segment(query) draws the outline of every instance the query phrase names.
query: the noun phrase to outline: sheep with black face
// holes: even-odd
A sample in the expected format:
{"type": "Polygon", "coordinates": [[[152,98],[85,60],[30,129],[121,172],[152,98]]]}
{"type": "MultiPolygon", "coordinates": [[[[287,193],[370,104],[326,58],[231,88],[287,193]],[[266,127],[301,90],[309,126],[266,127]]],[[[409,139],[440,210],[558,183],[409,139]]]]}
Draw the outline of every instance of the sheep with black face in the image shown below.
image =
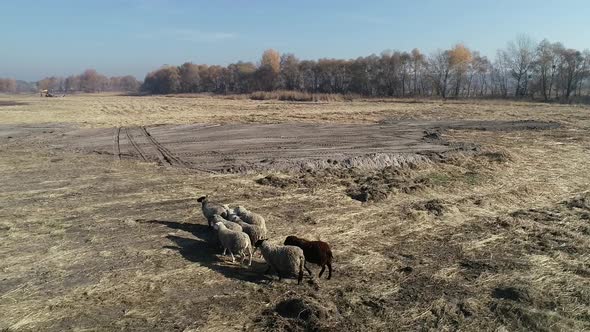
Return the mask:
{"type": "Polygon", "coordinates": [[[212,227],[213,222],[214,224],[213,217],[214,215],[218,215],[224,218],[228,215],[228,212],[224,206],[220,204],[210,200],[208,195],[200,197],[196,200],[201,203],[202,212],[208,222],[209,227],[212,227]]]}

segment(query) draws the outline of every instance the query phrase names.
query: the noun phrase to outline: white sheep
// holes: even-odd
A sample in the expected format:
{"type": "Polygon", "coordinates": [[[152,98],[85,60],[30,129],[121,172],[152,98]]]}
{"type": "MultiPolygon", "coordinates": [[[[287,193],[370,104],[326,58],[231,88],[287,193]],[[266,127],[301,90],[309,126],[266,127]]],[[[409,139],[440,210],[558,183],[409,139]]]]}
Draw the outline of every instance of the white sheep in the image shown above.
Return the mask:
{"type": "Polygon", "coordinates": [[[219,215],[224,218],[227,216],[228,212],[224,206],[220,204],[210,201],[208,195],[199,198],[196,200],[202,204],[201,206],[203,214],[208,221],[210,228],[212,224],[212,219],[215,214],[219,215]]]}
{"type": "Polygon", "coordinates": [[[266,226],[265,219],[259,214],[252,212],[248,210],[244,207],[242,206],[238,206],[235,210],[235,214],[240,217],[240,219],[246,223],[259,226],[266,231],[266,226]]]}
{"type": "Polygon", "coordinates": [[[248,265],[250,266],[252,262],[252,247],[248,235],[242,232],[235,231],[228,229],[222,222],[218,222],[214,224],[214,226],[218,233],[218,237],[224,249],[223,254],[224,256],[228,249],[232,258],[232,262],[236,262],[233,253],[240,254],[241,256],[241,263],[243,263],[246,257],[245,253],[247,252],[249,255],[249,261],[248,265]]]}
{"type": "Polygon", "coordinates": [[[296,246],[282,245],[274,245],[265,240],[258,240],[255,245],[256,249],[260,248],[263,256],[269,266],[265,273],[265,274],[269,272],[272,267],[275,270],[280,280],[284,277],[291,276],[297,274],[298,276],[298,284],[301,283],[303,276],[303,269],[305,266],[305,257],[302,249],[296,246]]]}
{"type": "Polygon", "coordinates": [[[226,227],[227,228],[234,231],[242,232],[243,230],[242,226],[235,222],[229,221],[223,218],[219,215],[215,214],[211,219],[211,224],[214,224],[218,222],[222,222],[226,227]]]}
{"type": "Polygon", "coordinates": [[[258,240],[265,239],[266,237],[266,230],[257,225],[253,225],[243,222],[239,217],[235,217],[233,222],[242,227],[242,231],[248,235],[251,241],[251,244],[254,245],[258,240]]]}

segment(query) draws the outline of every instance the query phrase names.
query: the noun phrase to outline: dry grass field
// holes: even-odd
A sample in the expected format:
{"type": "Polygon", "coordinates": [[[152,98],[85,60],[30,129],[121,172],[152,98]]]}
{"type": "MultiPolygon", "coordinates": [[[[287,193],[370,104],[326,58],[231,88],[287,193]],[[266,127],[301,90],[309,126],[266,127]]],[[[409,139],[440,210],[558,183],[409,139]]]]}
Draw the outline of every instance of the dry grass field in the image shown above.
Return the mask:
{"type": "Polygon", "coordinates": [[[321,103],[298,103],[203,96],[135,97],[97,94],[47,98],[28,96],[0,95],[0,267],[0,331],[234,331],[284,330],[355,331],[421,330],[502,331],[527,330],[554,331],[590,331],[590,107],[499,101],[373,100],[321,103]],[[258,123],[373,124],[400,120],[511,120],[557,121],[561,127],[547,130],[442,130],[442,138],[449,144],[466,144],[479,147],[469,151],[458,150],[409,167],[366,170],[330,169],[286,173],[268,172],[214,174],[131,159],[114,160],[112,155],[56,149],[49,132],[30,132],[23,136],[13,135],[10,126],[59,124],[90,129],[157,125],[258,123]],[[276,275],[264,275],[264,261],[258,256],[251,267],[240,266],[211,244],[212,231],[208,230],[196,198],[206,193],[225,203],[243,205],[267,217],[270,241],[277,243],[292,234],[330,242],[335,258],[333,280],[317,279],[318,267],[310,265],[315,278],[306,275],[301,286],[291,279],[277,280],[276,275]],[[363,202],[351,198],[350,191],[363,186],[380,198],[363,202]]]}

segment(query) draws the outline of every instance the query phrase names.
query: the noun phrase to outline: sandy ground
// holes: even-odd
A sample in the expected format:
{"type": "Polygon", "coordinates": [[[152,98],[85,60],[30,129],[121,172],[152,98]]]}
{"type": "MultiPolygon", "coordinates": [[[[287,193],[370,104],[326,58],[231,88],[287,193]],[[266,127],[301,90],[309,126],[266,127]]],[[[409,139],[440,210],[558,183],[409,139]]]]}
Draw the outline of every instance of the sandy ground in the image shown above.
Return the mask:
{"type": "Polygon", "coordinates": [[[472,146],[453,145],[441,138],[442,133],[450,129],[489,131],[538,130],[559,129],[559,122],[522,121],[426,121],[422,120],[400,121],[387,119],[378,124],[356,125],[335,123],[325,124],[292,123],[274,124],[206,124],[146,126],[127,128],[80,128],[66,124],[0,125],[0,138],[4,138],[14,144],[40,144],[51,150],[112,155],[114,160],[131,159],[211,173],[228,172],[280,171],[293,172],[331,168],[357,168],[363,170],[379,169],[390,166],[403,167],[426,161],[426,155],[469,150],[472,146]]]}
{"type": "MultiPolygon", "coordinates": [[[[124,330],[190,331],[267,330],[577,330],[590,330],[590,176],[590,115],[589,108],[519,103],[422,103],[397,101],[320,104],[261,103],[211,98],[84,96],[49,99],[3,95],[2,100],[29,104],[0,107],[0,175],[3,184],[0,188],[0,329],[5,331],[124,330]],[[536,120],[560,122],[562,127],[543,130],[477,130],[455,127],[437,132],[441,139],[453,144],[475,144],[480,148],[472,153],[458,153],[412,167],[294,173],[257,173],[212,174],[150,162],[58,147],[50,131],[69,130],[81,126],[105,133],[105,151],[113,151],[113,127],[152,126],[156,124],[219,123],[311,123],[319,123],[360,123],[377,125],[385,120],[536,120]],[[301,287],[293,280],[277,281],[276,276],[264,275],[264,261],[258,257],[251,268],[234,264],[210,243],[213,235],[207,228],[195,198],[206,193],[227,204],[242,204],[266,216],[272,242],[278,243],[291,234],[329,241],[336,257],[333,281],[306,277],[301,287]],[[349,196],[349,188],[378,186],[384,197],[364,203],[349,196]],[[197,108],[169,112],[142,107],[149,104],[164,106],[216,104],[210,112],[197,108]],[[273,105],[277,110],[256,110],[258,105],[273,105]],[[23,123],[38,128],[23,135],[23,123]]],[[[154,137],[168,150],[174,131],[167,127],[154,127],[154,137]]],[[[173,155],[180,154],[172,144],[173,155]]]]}

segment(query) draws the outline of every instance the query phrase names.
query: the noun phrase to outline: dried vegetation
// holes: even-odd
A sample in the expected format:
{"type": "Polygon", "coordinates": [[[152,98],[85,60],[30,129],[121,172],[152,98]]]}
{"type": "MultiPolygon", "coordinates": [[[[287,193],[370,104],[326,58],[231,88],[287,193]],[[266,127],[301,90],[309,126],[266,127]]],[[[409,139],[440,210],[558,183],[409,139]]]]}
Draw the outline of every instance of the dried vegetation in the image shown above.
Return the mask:
{"type": "Polygon", "coordinates": [[[589,108],[519,103],[366,102],[311,104],[297,104],[230,100],[210,98],[79,96],[57,100],[20,98],[31,105],[0,107],[0,123],[62,121],[92,126],[110,126],[121,122],[152,123],[280,121],[376,122],[386,118],[418,118],[535,119],[561,122],[562,128],[540,131],[480,131],[453,129],[440,133],[450,143],[472,142],[481,147],[476,153],[456,154],[409,169],[388,168],[367,172],[355,170],[319,170],[297,174],[208,175],[128,160],[116,162],[106,156],[56,152],[42,147],[42,142],[24,146],[3,136],[0,142],[1,209],[0,214],[0,331],[122,330],[229,330],[266,331],[343,330],[506,330],[590,330],[590,179],[587,166],[590,162],[590,112],[589,108]],[[195,199],[201,193],[209,193],[221,201],[239,203],[266,214],[271,239],[281,239],[290,234],[330,242],[336,258],[332,281],[309,279],[299,288],[291,281],[278,282],[263,276],[264,264],[257,258],[250,270],[230,263],[208,244],[210,236],[195,199]],[[361,201],[350,198],[362,194],[361,201]]]}

